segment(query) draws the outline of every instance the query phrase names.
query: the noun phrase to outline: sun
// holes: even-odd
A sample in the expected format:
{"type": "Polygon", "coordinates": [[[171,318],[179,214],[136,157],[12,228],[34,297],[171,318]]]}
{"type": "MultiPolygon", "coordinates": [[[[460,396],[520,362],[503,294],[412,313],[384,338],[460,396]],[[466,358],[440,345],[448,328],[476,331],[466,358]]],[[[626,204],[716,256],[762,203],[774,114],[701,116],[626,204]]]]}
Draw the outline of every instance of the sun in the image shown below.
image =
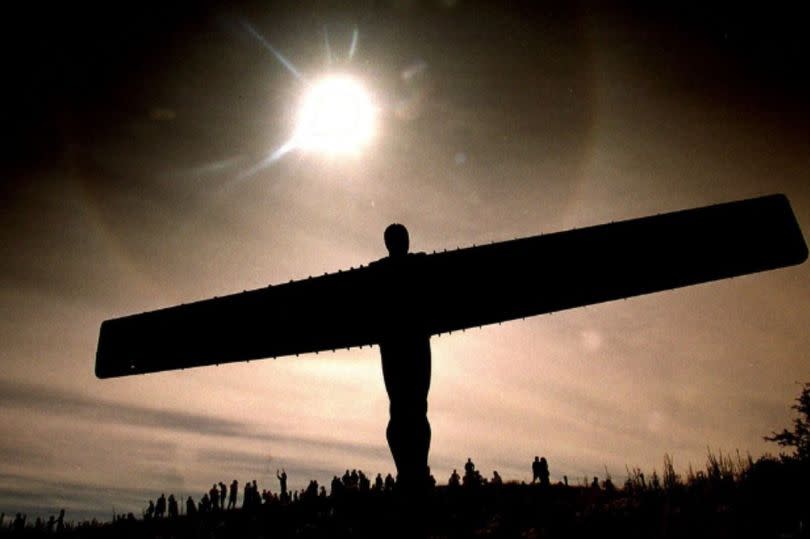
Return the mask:
{"type": "Polygon", "coordinates": [[[375,106],[369,93],[359,81],[347,75],[329,75],[317,80],[309,86],[303,98],[292,142],[293,146],[302,150],[334,154],[355,153],[367,145],[373,136],[375,128],[375,106]]]}
{"type": "Polygon", "coordinates": [[[326,27],[324,27],[324,36],[328,61],[329,74],[313,79],[306,76],[280,50],[275,47],[249,23],[243,20],[242,24],[246,31],[256,39],[305,89],[295,120],[292,136],[257,163],[239,173],[236,179],[242,181],[253,176],[258,172],[274,164],[290,153],[296,151],[334,156],[340,155],[356,156],[371,142],[377,129],[377,116],[381,109],[360,79],[341,72],[336,72],[333,67],[334,63],[349,64],[355,56],[358,47],[359,31],[357,27],[353,29],[347,54],[341,59],[333,53],[326,27]]]}

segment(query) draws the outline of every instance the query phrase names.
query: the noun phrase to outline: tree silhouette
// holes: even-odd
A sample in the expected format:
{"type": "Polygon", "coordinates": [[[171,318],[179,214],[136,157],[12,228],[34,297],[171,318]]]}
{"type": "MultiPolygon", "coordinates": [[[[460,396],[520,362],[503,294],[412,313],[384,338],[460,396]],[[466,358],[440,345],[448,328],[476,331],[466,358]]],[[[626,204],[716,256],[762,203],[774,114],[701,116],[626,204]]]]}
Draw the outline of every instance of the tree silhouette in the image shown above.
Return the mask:
{"type": "Polygon", "coordinates": [[[795,448],[795,453],[793,457],[802,461],[810,461],[810,383],[805,383],[800,395],[796,400],[797,403],[791,407],[799,413],[799,417],[794,419],[792,432],[785,429],[780,433],[773,432],[771,436],[764,437],[765,440],[774,442],[784,447],[791,447],[795,448]]]}

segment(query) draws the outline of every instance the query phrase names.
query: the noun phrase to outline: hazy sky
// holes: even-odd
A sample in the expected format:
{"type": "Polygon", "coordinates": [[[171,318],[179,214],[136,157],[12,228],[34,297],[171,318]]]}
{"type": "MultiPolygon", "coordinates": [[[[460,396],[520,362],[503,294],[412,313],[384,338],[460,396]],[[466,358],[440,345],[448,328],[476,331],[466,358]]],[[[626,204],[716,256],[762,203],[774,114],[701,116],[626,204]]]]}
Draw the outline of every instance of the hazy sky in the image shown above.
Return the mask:
{"type": "MultiPolygon", "coordinates": [[[[459,1],[403,2],[250,4],[222,9],[209,5],[170,9],[152,2],[103,12],[24,12],[8,18],[16,45],[9,57],[12,97],[6,104],[14,137],[0,189],[0,422],[0,511],[48,514],[66,506],[69,519],[142,508],[162,492],[197,498],[214,482],[252,479],[276,491],[275,469],[286,468],[293,488],[359,467],[370,474],[395,472],[385,440],[387,402],[376,348],[101,381],[92,374],[99,324],[111,318],[363,264],[385,255],[381,232],[392,221],[408,225],[413,250],[424,251],[496,241],[779,192],[787,193],[805,233],[810,229],[810,159],[805,48],[794,13],[659,9],[653,12],[514,3],[507,9],[459,1]],[[373,143],[356,157],[331,158],[292,151],[268,167],[247,174],[290,137],[298,102],[307,82],[327,72],[348,71],[366,83],[381,111],[373,143]],[[245,21],[294,64],[305,80],[297,80],[245,26],[245,21]],[[348,60],[353,28],[359,30],[356,51],[348,60]],[[333,57],[327,63],[325,27],[333,57]]],[[[433,339],[431,467],[441,483],[470,456],[487,477],[496,468],[505,479],[529,480],[532,457],[546,455],[553,480],[611,473],[620,482],[627,466],[661,470],[662,456],[670,452],[679,471],[704,464],[706,451],[777,452],[761,437],[790,423],[792,401],[810,376],[810,266],[806,265],[581,309],[433,339]]]]}

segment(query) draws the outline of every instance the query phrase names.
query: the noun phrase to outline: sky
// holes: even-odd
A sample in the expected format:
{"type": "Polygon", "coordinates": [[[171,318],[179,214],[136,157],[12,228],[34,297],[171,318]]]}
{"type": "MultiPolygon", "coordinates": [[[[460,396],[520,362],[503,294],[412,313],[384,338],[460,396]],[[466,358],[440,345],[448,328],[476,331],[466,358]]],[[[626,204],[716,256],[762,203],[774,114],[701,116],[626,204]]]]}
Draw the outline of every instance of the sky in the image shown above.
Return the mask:
{"type": "MultiPolygon", "coordinates": [[[[12,141],[5,147],[0,199],[0,512],[48,516],[66,507],[68,518],[110,518],[114,512],[139,511],[161,493],[198,497],[215,482],[258,480],[260,487],[278,491],[275,471],[285,468],[295,489],[357,467],[372,475],[396,472],[385,441],[387,404],[377,348],[103,380],[92,373],[99,328],[103,320],[365,264],[386,255],[381,233],[393,221],[408,226],[413,251],[430,251],[522,237],[780,192],[788,196],[805,235],[810,226],[810,154],[805,53],[808,42],[788,4],[768,4],[768,11],[721,3],[708,10],[666,4],[657,8],[518,2],[502,7],[474,1],[296,2],[178,3],[174,8],[148,2],[107,8],[22,8],[5,16],[10,95],[5,114],[12,141]],[[270,163],[267,158],[289,141],[302,95],[312,80],[336,72],[352,74],[372,94],[378,113],[374,137],[354,155],[325,155],[293,149],[270,163]]],[[[433,372],[430,398],[431,468],[441,484],[470,457],[487,478],[496,470],[507,480],[531,480],[530,463],[536,454],[548,458],[552,480],[610,474],[622,482],[627,467],[661,471],[663,456],[670,453],[679,472],[704,465],[707,449],[755,456],[780,450],[762,437],[791,423],[791,403],[810,378],[810,265],[783,269],[432,338],[433,372]]]]}

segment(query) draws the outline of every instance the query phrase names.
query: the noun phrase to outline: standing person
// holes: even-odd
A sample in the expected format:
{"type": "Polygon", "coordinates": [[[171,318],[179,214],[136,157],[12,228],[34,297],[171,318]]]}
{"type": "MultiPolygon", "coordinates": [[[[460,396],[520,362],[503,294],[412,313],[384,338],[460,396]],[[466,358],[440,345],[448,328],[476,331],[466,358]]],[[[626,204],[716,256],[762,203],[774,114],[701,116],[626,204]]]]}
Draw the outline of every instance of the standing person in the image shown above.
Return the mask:
{"type": "Polygon", "coordinates": [[[216,483],[214,483],[209,491],[209,494],[212,510],[215,511],[219,510],[219,491],[216,483]]]}
{"type": "Polygon", "coordinates": [[[359,477],[358,473],[356,469],[353,469],[350,475],[350,488],[351,488],[355,490],[358,488],[359,484],[359,477]]]}
{"type": "Polygon", "coordinates": [[[359,487],[360,492],[369,492],[371,485],[370,479],[366,476],[362,470],[358,471],[359,487]]]}
{"type": "Polygon", "coordinates": [[[252,487],[249,479],[245,484],[243,490],[243,502],[242,509],[250,509],[252,506],[252,487]]]}
{"type": "Polygon", "coordinates": [[[378,492],[382,492],[383,488],[383,479],[381,475],[381,473],[378,473],[375,479],[374,486],[374,491],[378,492]]]}
{"type": "Polygon", "coordinates": [[[347,489],[350,489],[351,485],[351,477],[350,472],[347,468],[346,470],[342,477],[342,482],[343,486],[347,489]]]}
{"type": "Polygon", "coordinates": [[[164,494],[162,493],[160,497],[158,498],[155,509],[155,518],[161,518],[164,516],[166,509],[166,499],[164,494]]]}
{"type": "Polygon", "coordinates": [[[171,518],[175,518],[178,516],[179,510],[177,502],[173,494],[170,494],[168,501],[168,516],[171,518]]]}
{"type": "Polygon", "coordinates": [[[226,485],[222,482],[218,482],[219,490],[219,503],[221,510],[225,510],[226,505],[227,489],[226,485]]]}
{"type": "Polygon", "coordinates": [[[235,509],[236,507],[238,491],[238,482],[235,478],[230,485],[230,488],[227,509],[235,509]]]}
{"type": "Polygon", "coordinates": [[[538,476],[541,486],[549,486],[550,482],[549,479],[550,475],[547,461],[546,461],[545,457],[541,457],[539,462],[538,471],[538,476]]]}
{"type": "Polygon", "coordinates": [[[204,513],[205,514],[211,512],[211,506],[210,499],[207,493],[204,493],[199,503],[199,507],[198,508],[200,513],[204,513]]]}
{"type": "Polygon", "coordinates": [[[535,456],[532,465],[532,484],[540,480],[540,476],[541,466],[540,461],[538,456],[535,456]]]}
{"type": "Polygon", "coordinates": [[[155,505],[153,501],[149,499],[149,503],[144,513],[144,520],[151,520],[155,513],[155,505]]]}
{"type": "Polygon", "coordinates": [[[337,475],[334,475],[331,484],[331,490],[330,495],[334,498],[340,495],[343,489],[343,485],[340,479],[337,475]]]}
{"type": "Polygon", "coordinates": [[[287,482],[287,476],[286,472],[283,468],[280,474],[277,469],[277,478],[280,483],[280,495],[282,501],[288,501],[287,482]]]}
{"type": "Polygon", "coordinates": [[[466,462],[464,467],[465,471],[462,481],[465,486],[477,486],[477,472],[474,464],[469,457],[466,462]]]}
{"type": "Polygon", "coordinates": [[[196,514],[197,510],[196,506],[191,496],[188,496],[187,500],[186,501],[186,515],[189,516],[193,516],[196,514]]]}
{"type": "Polygon", "coordinates": [[[384,491],[387,492],[391,492],[394,490],[395,486],[395,480],[392,475],[389,473],[385,476],[384,483],[384,491]]]}

